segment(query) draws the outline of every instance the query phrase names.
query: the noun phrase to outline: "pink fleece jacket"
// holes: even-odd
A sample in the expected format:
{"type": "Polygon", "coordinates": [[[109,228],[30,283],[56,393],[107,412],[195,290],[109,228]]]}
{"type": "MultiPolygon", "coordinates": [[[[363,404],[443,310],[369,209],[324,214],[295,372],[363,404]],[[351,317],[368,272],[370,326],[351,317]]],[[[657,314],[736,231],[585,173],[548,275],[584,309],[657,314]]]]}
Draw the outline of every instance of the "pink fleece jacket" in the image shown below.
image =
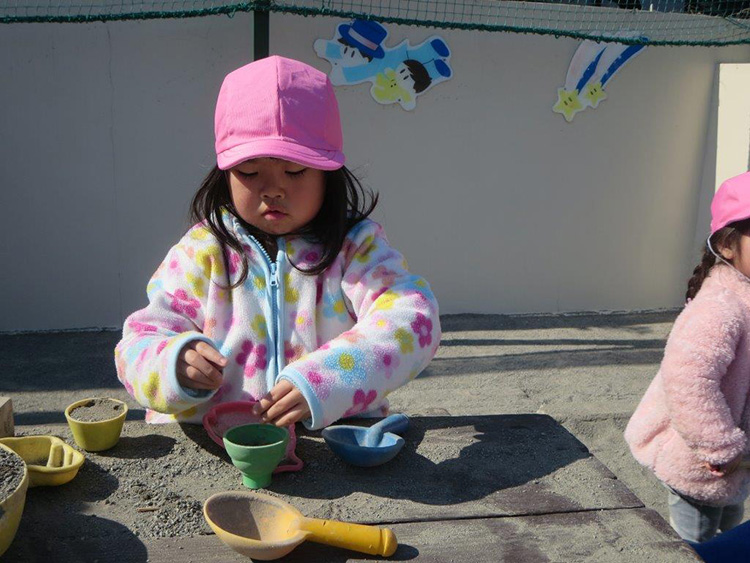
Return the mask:
{"type": "Polygon", "coordinates": [[[750,387],[750,282],[732,268],[723,263],[713,267],[698,293],[677,318],[667,342],[661,367],[635,411],[625,431],[625,438],[635,458],[655,473],[656,477],[677,491],[710,505],[721,506],[740,502],[747,497],[750,471],[742,468],[724,477],[716,477],[705,468],[703,463],[723,464],[748,451],[747,433],[750,423],[748,409],[748,394],[750,387]]]}

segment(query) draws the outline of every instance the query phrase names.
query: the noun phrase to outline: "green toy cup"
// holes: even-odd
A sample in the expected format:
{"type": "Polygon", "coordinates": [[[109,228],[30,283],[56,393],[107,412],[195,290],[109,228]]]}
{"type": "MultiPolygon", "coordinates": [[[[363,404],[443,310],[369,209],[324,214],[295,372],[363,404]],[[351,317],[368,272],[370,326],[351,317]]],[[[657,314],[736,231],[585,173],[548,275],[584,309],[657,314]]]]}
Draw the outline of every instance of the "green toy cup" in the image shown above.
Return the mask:
{"type": "Polygon", "coordinates": [[[223,443],[234,464],[241,472],[243,485],[251,489],[257,489],[270,485],[272,472],[284,457],[289,437],[288,428],[281,428],[268,424],[247,424],[232,428],[223,435],[223,443]]]}

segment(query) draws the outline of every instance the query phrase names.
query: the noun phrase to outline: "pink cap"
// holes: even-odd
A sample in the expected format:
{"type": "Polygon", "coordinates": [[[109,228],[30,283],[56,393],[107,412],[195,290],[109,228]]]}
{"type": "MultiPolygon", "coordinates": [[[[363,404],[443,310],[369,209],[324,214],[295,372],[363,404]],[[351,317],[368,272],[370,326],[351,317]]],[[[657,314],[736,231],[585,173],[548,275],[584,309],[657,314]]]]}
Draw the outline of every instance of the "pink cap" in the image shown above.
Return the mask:
{"type": "Polygon", "coordinates": [[[246,160],[263,157],[273,157],[287,160],[317,169],[334,170],[342,167],[345,160],[339,111],[333,88],[326,74],[301,62],[277,56],[272,56],[251,63],[232,72],[225,77],[218,97],[215,116],[215,144],[218,168],[226,170],[246,160]]]}
{"type": "Polygon", "coordinates": [[[724,181],[715,194],[711,206],[712,219],[711,224],[711,234],[734,222],[750,218],[750,171],[724,181]]]}

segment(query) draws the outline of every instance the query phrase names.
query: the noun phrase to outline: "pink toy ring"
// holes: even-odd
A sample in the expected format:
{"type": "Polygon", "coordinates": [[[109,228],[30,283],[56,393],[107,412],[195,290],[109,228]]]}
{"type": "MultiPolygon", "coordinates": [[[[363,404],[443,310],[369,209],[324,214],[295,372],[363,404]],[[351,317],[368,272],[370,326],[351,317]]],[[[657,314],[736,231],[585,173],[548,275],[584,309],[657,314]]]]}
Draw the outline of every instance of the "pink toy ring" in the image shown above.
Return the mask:
{"type": "MultiPolygon", "coordinates": [[[[251,410],[256,401],[234,401],[216,405],[203,416],[202,423],[211,439],[224,449],[223,436],[230,428],[246,424],[263,422],[251,410]]],[[[274,471],[274,473],[297,471],[302,469],[303,463],[296,455],[295,451],[296,445],[296,437],[294,424],[288,426],[290,439],[286,451],[286,457],[274,471]]]]}

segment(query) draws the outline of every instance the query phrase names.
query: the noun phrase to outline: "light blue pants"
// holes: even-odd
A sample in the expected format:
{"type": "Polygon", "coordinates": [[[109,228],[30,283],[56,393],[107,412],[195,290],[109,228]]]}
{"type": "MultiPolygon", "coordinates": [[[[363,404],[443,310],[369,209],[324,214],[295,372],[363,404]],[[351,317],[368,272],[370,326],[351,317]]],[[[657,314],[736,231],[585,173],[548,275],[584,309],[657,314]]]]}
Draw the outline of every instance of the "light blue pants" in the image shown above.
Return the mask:
{"type": "Polygon", "coordinates": [[[718,531],[724,532],[733,528],[741,523],[743,516],[743,503],[719,507],[705,505],[690,497],[677,494],[674,490],[668,489],[668,502],[670,518],[670,526],[685,540],[693,542],[704,542],[715,536],[718,531]]]}

